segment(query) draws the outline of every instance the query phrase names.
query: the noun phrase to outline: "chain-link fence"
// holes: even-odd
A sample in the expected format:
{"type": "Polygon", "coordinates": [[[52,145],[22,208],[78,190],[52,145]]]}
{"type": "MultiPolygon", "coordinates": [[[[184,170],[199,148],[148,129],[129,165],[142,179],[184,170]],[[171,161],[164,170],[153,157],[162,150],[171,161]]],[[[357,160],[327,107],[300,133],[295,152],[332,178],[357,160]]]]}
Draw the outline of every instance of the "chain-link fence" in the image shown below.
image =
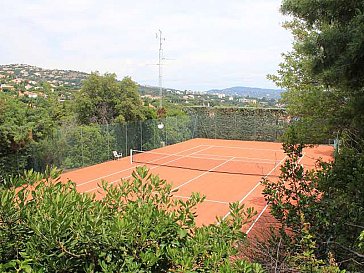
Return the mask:
{"type": "Polygon", "coordinates": [[[209,108],[197,107],[186,109],[187,115],[167,118],[160,120],[150,120],[131,122],[119,124],[79,126],[73,124],[65,125],[54,131],[53,135],[33,145],[29,162],[29,167],[41,171],[48,165],[54,165],[60,168],[67,169],[82,167],[107,161],[113,158],[112,151],[122,152],[123,156],[128,156],[130,149],[143,150],[149,150],[195,138],[210,138],[248,140],[276,141],[283,131],[286,124],[287,117],[283,109],[257,109],[209,108]]]}
{"type": "Polygon", "coordinates": [[[131,122],[121,124],[99,125],[80,126],[74,125],[64,125],[53,132],[52,136],[33,144],[30,158],[29,167],[39,171],[43,170],[48,165],[53,165],[65,169],[77,168],[99,163],[113,159],[113,151],[121,152],[124,156],[128,156],[130,149],[145,150],[151,150],[162,146],[169,145],[184,141],[193,138],[192,134],[191,121],[189,116],[181,116],[179,117],[171,117],[161,120],[151,120],[131,122]],[[157,128],[162,123],[164,128],[157,128]]]}

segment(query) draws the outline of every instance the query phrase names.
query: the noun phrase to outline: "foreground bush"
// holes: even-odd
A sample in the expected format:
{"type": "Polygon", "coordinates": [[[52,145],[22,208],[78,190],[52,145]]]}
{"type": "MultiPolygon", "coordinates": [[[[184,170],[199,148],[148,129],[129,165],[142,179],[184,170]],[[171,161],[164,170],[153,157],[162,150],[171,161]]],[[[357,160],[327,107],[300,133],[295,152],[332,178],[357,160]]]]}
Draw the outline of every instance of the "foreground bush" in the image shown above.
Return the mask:
{"type": "MultiPolygon", "coordinates": [[[[361,234],[364,228],[364,194],[363,190],[364,180],[364,154],[354,148],[343,148],[335,157],[335,161],[330,163],[318,162],[315,170],[306,171],[300,163],[304,144],[284,144],[284,149],[288,157],[281,168],[281,174],[278,181],[272,181],[265,179],[262,182],[265,187],[263,193],[270,207],[270,211],[279,224],[278,230],[274,230],[266,237],[270,239],[257,244],[258,252],[263,254],[257,259],[259,255],[255,255],[255,261],[262,262],[262,258],[273,261],[273,268],[281,267],[280,272],[291,272],[292,268],[301,272],[338,272],[343,269],[353,272],[363,272],[364,257],[361,234]]],[[[272,261],[266,265],[272,268],[272,261]]]]}
{"type": "Polygon", "coordinates": [[[257,264],[253,264],[234,258],[237,249],[243,241],[245,234],[241,232],[241,227],[253,216],[253,211],[238,204],[230,204],[232,219],[220,220],[219,224],[197,227],[195,221],[195,207],[205,199],[195,193],[186,202],[172,198],[171,185],[157,176],[150,174],[147,168],[138,168],[133,174],[131,180],[123,180],[117,187],[104,182],[102,186],[105,196],[99,201],[94,195],[78,193],[73,182],[61,183],[55,170],[44,176],[30,172],[22,178],[27,184],[21,188],[2,188],[0,194],[0,272],[7,272],[262,272],[261,267],[257,264]]]}

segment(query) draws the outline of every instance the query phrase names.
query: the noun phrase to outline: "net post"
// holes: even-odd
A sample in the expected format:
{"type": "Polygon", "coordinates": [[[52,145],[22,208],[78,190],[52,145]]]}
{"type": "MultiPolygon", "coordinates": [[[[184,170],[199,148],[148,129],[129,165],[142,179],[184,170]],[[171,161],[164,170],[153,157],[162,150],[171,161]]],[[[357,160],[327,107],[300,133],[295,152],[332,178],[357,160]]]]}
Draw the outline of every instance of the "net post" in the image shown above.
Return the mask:
{"type": "Polygon", "coordinates": [[[132,164],[133,160],[132,155],[133,157],[133,149],[130,149],[130,164],[132,164]]]}

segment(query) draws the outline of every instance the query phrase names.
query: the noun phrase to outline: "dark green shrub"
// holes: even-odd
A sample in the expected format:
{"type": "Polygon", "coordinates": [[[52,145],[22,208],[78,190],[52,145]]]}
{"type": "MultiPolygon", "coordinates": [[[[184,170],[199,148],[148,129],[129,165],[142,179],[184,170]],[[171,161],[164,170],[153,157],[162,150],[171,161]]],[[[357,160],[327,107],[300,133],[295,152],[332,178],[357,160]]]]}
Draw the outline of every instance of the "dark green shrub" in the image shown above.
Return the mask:
{"type": "Polygon", "coordinates": [[[0,197],[0,271],[5,272],[177,272],[262,272],[261,266],[231,258],[236,255],[238,246],[244,241],[245,235],[241,230],[242,225],[248,221],[254,213],[252,209],[244,209],[244,205],[231,204],[231,219],[219,220],[219,224],[197,227],[195,222],[196,206],[205,199],[198,194],[193,194],[186,202],[172,197],[171,185],[157,176],[150,174],[147,168],[138,168],[133,174],[131,180],[123,180],[117,187],[104,182],[102,186],[105,196],[98,200],[95,195],[78,193],[73,182],[61,183],[55,170],[44,176],[34,173],[29,173],[22,178],[28,182],[20,189],[1,189],[0,197]]]}

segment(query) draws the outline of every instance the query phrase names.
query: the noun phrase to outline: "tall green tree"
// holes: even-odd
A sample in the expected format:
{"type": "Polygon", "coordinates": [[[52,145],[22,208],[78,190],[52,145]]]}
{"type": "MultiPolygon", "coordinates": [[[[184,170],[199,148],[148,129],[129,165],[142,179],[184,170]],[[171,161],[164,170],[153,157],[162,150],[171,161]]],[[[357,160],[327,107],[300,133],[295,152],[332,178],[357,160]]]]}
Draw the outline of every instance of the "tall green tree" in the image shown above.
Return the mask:
{"type": "Polygon", "coordinates": [[[120,82],[117,81],[115,74],[108,74],[100,75],[96,72],[90,75],[84,82],[81,91],[76,97],[75,106],[75,110],[78,116],[79,121],[83,124],[96,123],[103,124],[117,122],[140,120],[145,119],[145,112],[142,101],[138,92],[138,86],[130,77],[126,77],[120,82]]]}
{"type": "MultiPolygon", "coordinates": [[[[276,76],[270,76],[278,85],[286,89],[283,98],[291,115],[299,118],[286,133],[287,139],[296,143],[316,143],[325,138],[332,136],[337,132],[344,132],[346,147],[341,147],[332,164],[320,164],[325,168],[311,174],[303,173],[296,177],[294,169],[287,167],[285,171],[289,181],[294,178],[303,188],[307,187],[309,195],[319,190],[319,199],[307,202],[308,211],[298,211],[303,215],[304,223],[308,222],[310,227],[309,231],[315,239],[315,253],[324,256],[331,252],[341,267],[356,271],[363,268],[364,263],[362,249],[359,243],[364,214],[363,208],[364,192],[360,189],[364,188],[363,172],[364,106],[364,0],[322,0],[314,1],[306,0],[282,0],[281,11],[293,19],[284,25],[292,32],[294,39],[293,50],[283,55],[284,59],[276,76]]],[[[297,220],[297,213],[287,214],[293,208],[297,209],[301,201],[306,199],[299,198],[297,202],[285,203],[287,194],[280,196],[277,192],[277,183],[267,184],[266,187],[267,200],[272,204],[276,218],[284,220],[287,226],[297,220]]],[[[285,189],[287,183],[279,184],[285,189]]],[[[287,187],[288,193],[293,189],[287,187]]],[[[301,230],[300,224],[296,230],[301,230]]]]}
{"type": "Polygon", "coordinates": [[[35,124],[29,120],[28,115],[33,109],[29,109],[28,105],[19,101],[11,96],[4,94],[0,94],[0,175],[4,176],[8,174],[15,173],[26,165],[26,156],[28,144],[33,140],[33,129],[35,124]]]}
{"type": "Polygon", "coordinates": [[[51,135],[55,127],[64,120],[70,118],[70,114],[64,106],[59,103],[57,99],[52,97],[44,98],[40,97],[36,99],[30,98],[18,97],[8,94],[0,94],[0,172],[2,175],[13,174],[18,172],[22,172],[24,168],[28,168],[29,160],[33,144],[42,140],[51,135]]]}
{"type": "Polygon", "coordinates": [[[341,267],[355,271],[364,266],[364,254],[360,242],[360,236],[364,227],[364,193],[362,189],[364,184],[364,156],[352,149],[347,149],[336,156],[335,162],[328,163],[320,162],[315,170],[307,171],[299,162],[303,152],[302,144],[285,144],[284,149],[288,156],[281,168],[281,174],[278,181],[263,180],[264,189],[263,193],[270,206],[271,213],[281,225],[280,232],[284,240],[288,240],[287,247],[293,252],[300,251],[301,245],[307,235],[314,236],[315,246],[312,253],[329,264],[331,254],[341,267]]]}
{"type": "Polygon", "coordinates": [[[290,0],[284,0],[282,4],[282,13],[293,16],[295,22],[300,22],[306,31],[307,35],[302,41],[302,52],[306,55],[312,57],[311,69],[312,75],[316,75],[322,82],[338,88],[349,95],[353,95],[353,93],[363,91],[364,81],[364,57],[363,53],[364,47],[364,1],[360,0],[322,0],[318,1],[302,0],[298,1],[290,0]]]}
{"type": "Polygon", "coordinates": [[[54,125],[54,122],[47,108],[41,106],[41,104],[36,101],[30,101],[24,102],[11,95],[4,94],[0,94],[0,170],[2,174],[9,174],[21,171],[26,167],[30,144],[34,141],[41,139],[51,131],[54,125]]]}
{"type": "Polygon", "coordinates": [[[315,134],[321,129],[326,136],[335,131],[350,130],[356,132],[359,136],[364,136],[364,109],[362,105],[364,101],[364,49],[364,1],[324,0],[317,1],[301,0],[283,0],[281,8],[283,14],[290,15],[293,19],[284,26],[292,31],[294,38],[293,51],[283,55],[285,61],[281,64],[277,76],[270,76],[277,84],[287,90],[282,99],[287,103],[291,114],[301,118],[306,126],[305,131],[315,134]]]}

